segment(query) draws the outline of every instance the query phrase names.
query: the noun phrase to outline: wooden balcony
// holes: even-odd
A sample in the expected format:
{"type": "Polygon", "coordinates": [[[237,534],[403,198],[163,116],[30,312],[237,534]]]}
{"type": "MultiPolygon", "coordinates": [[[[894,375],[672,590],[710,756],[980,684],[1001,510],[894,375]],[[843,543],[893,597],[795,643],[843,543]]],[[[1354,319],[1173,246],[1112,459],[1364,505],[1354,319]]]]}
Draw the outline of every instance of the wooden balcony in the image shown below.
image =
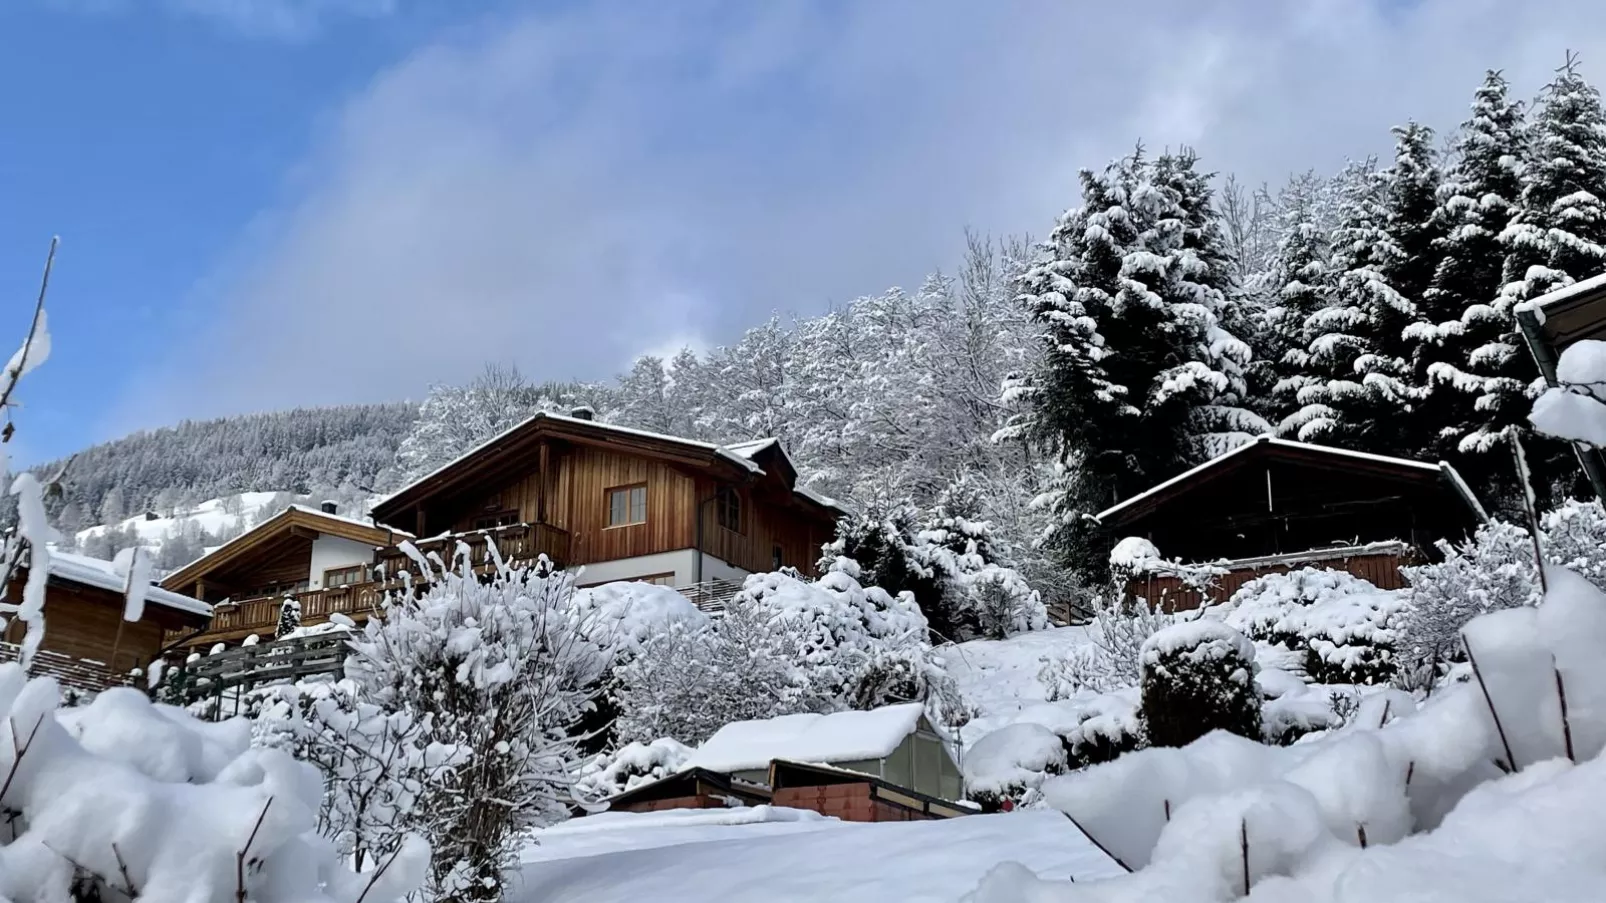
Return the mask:
{"type": "MultiPolygon", "coordinates": [[[[277,628],[285,594],[277,594],[215,605],[212,620],[205,632],[189,639],[185,645],[208,645],[220,642],[235,642],[253,634],[265,639],[271,639],[277,628]]],[[[328,621],[331,614],[339,612],[359,622],[380,609],[386,592],[401,585],[395,581],[389,584],[372,581],[339,587],[295,592],[289,595],[301,603],[301,623],[308,627],[328,621]]],[[[170,644],[185,639],[187,634],[169,631],[164,640],[170,644]]]]}
{"type": "MultiPolygon", "coordinates": [[[[570,536],[568,532],[547,524],[520,523],[478,531],[451,534],[415,541],[413,546],[426,557],[436,556],[448,565],[454,564],[460,544],[468,547],[470,560],[476,572],[482,574],[490,573],[496,566],[489,550],[493,544],[502,561],[510,566],[530,566],[543,555],[554,564],[561,567],[568,561],[570,550],[570,536]]],[[[377,553],[377,563],[387,580],[396,580],[404,571],[416,579],[420,576],[417,564],[398,548],[386,548],[377,553]]]]}

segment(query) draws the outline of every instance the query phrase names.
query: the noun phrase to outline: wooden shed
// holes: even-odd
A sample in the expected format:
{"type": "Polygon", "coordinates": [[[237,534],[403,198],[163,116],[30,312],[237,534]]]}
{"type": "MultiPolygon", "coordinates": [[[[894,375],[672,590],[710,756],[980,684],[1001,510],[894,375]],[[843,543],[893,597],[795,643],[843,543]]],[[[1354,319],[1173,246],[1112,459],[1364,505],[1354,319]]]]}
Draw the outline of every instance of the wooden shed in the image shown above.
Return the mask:
{"type": "Polygon", "coordinates": [[[871,777],[939,799],[958,799],[963,791],[959,770],[941,739],[924,716],[922,702],[884,706],[870,711],[849,711],[824,714],[796,714],[730,724],[720,729],[693,753],[686,765],[728,775],[752,783],[768,783],[774,760],[820,764],[871,777]]]}
{"type": "Polygon", "coordinates": [[[949,801],[870,775],[847,769],[775,759],[770,766],[768,780],[774,805],[809,810],[846,821],[870,822],[909,821],[956,817],[973,813],[949,801]]]}
{"type": "Polygon", "coordinates": [[[1097,515],[1110,537],[1136,536],[1149,540],[1167,560],[1208,566],[1210,585],[1202,588],[1181,573],[1152,572],[1133,577],[1128,592],[1171,610],[1197,607],[1206,597],[1221,599],[1254,577],[1308,566],[1344,569],[1387,589],[1404,586],[1399,566],[1435,558],[1439,540],[1461,541],[1487,516],[1476,498],[1452,467],[1266,437],[1262,437],[1158,485],[1097,515]]]}
{"type": "MultiPolygon", "coordinates": [[[[162,651],[164,634],[169,631],[194,631],[205,627],[211,615],[210,605],[154,585],[147,588],[143,616],[135,623],[124,620],[127,578],[108,561],[52,550],[44,608],[47,626],[33,670],[57,677],[64,686],[91,693],[122,682],[133,668],[146,668],[162,651]]],[[[0,647],[0,660],[15,660],[27,626],[15,618],[6,627],[0,647]]],[[[12,611],[22,601],[27,572],[25,568],[6,590],[5,601],[12,611]]]]}
{"type": "Polygon", "coordinates": [[[609,811],[643,812],[676,809],[724,808],[729,806],[758,805],[771,802],[771,794],[767,787],[735,779],[730,776],[700,768],[692,768],[628,790],[607,800],[609,811]]]}

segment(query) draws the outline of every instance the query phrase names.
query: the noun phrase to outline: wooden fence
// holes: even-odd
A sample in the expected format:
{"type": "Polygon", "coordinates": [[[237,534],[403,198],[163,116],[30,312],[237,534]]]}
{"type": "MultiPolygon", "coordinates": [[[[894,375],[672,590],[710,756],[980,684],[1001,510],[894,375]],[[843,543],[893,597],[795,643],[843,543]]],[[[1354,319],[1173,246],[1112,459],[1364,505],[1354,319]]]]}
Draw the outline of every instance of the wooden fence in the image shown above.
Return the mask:
{"type": "Polygon", "coordinates": [[[1193,610],[1205,604],[1225,601],[1245,584],[1258,577],[1310,567],[1345,571],[1385,590],[1400,589],[1407,585],[1400,567],[1421,562],[1414,549],[1404,543],[1380,543],[1371,545],[1312,550],[1298,553],[1218,562],[1212,566],[1218,571],[1201,587],[1198,580],[1165,574],[1146,574],[1133,577],[1127,584],[1128,598],[1145,599],[1152,607],[1169,612],[1193,610]]]}
{"type": "MultiPolygon", "coordinates": [[[[111,687],[126,685],[131,682],[132,675],[115,673],[103,662],[75,658],[61,653],[41,649],[34,654],[29,670],[30,676],[53,676],[64,690],[93,695],[111,687]]],[[[0,663],[20,661],[21,646],[10,643],[0,643],[0,663]]]]}
{"type": "Polygon", "coordinates": [[[166,678],[175,685],[183,688],[187,703],[212,698],[222,702],[227,696],[238,711],[243,696],[256,687],[272,684],[292,682],[303,677],[342,673],[348,652],[348,634],[345,630],[234,648],[200,658],[170,671],[166,678]]]}

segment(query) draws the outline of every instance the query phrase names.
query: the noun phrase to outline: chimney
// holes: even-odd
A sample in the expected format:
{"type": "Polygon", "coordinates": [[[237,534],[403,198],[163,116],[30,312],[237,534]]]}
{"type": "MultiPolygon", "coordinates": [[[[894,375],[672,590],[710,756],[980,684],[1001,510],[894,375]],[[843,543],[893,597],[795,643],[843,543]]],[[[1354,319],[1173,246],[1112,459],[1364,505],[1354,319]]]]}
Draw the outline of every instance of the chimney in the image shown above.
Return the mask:
{"type": "Polygon", "coordinates": [[[338,503],[332,500],[326,500],[320,503],[320,509],[323,513],[333,515],[338,514],[338,503]]]}
{"type": "Polygon", "coordinates": [[[572,409],[570,416],[575,419],[589,421],[594,420],[594,409],[589,406],[579,406],[572,409]]]}

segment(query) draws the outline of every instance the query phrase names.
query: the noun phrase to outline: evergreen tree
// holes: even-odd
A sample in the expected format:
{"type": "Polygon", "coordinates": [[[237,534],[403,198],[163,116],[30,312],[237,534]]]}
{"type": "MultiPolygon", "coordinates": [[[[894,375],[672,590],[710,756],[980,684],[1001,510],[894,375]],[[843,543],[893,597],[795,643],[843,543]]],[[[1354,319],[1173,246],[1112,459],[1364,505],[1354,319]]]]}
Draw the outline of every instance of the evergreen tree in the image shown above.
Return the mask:
{"type": "Polygon", "coordinates": [[[1222,327],[1228,281],[1208,189],[1192,154],[1166,155],[1149,164],[1140,152],[1112,163],[1103,173],[1082,172],[1084,206],[1066,213],[1045,246],[1045,257],[1022,277],[1025,298],[1047,341],[1042,365],[1028,383],[1008,387],[1007,394],[1030,401],[1031,410],[1006,432],[1031,435],[1060,454],[1065,463],[1054,499],[1061,526],[1052,540],[1077,567],[1095,573],[1105,557],[1089,541],[1086,517],[1243,440],[1266,425],[1242,407],[1248,347],[1222,327]]]}
{"type": "Polygon", "coordinates": [[[1311,382],[1305,325],[1310,316],[1327,305],[1332,288],[1327,267],[1330,254],[1328,238],[1319,223],[1325,183],[1311,171],[1291,179],[1279,195],[1276,217],[1280,237],[1269,270],[1257,278],[1269,303],[1262,318],[1256,365],[1263,374],[1258,380],[1268,388],[1261,402],[1262,413],[1280,424],[1298,409],[1298,392],[1311,382]]]}
{"type": "MultiPolygon", "coordinates": [[[[1508,250],[1503,275],[1506,282],[1491,313],[1509,326],[1514,305],[1606,271],[1606,119],[1599,91],[1581,77],[1577,58],[1570,54],[1554,80],[1544,89],[1530,132],[1529,156],[1523,171],[1523,186],[1516,216],[1500,237],[1508,250]]],[[[1529,401],[1517,392],[1519,384],[1525,393],[1537,377],[1521,339],[1513,332],[1473,351],[1481,371],[1510,381],[1492,382],[1484,406],[1522,423],[1529,401]]],[[[1570,450],[1560,443],[1542,442],[1529,450],[1538,490],[1546,492],[1560,480],[1563,493],[1587,492],[1570,450]]],[[[1487,430],[1478,436],[1486,445],[1495,437],[1487,430]]]]}
{"type": "Polygon", "coordinates": [[[1300,392],[1301,409],[1289,423],[1301,439],[1383,454],[1411,456],[1415,449],[1412,414],[1417,394],[1411,378],[1407,332],[1420,320],[1415,301],[1432,281],[1433,243],[1438,231],[1432,220],[1438,177],[1431,128],[1412,123],[1394,130],[1397,140],[1394,164],[1369,183],[1358,183],[1345,199],[1344,221],[1333,237],[1334,304],[1313,314],[1305,324],[1311,339],[1307,357],[1315,380],[1300,392]]]}
{"type": "Polygon", "coordinates": [[[1441,186],[1435,217],[1443,233],[1438,242],[1439,261],[1432,283],[1421,299],[1424,323],[1419,327],[1413,367],[1424,388],[1423,414],[1438,430],[1425,452],[1454,461],[1474,485],[1488,485],[1488,480],[1511,470],[1502,445],[1494,455],[1488,455],[1504,428],[1525,418],[1528,407],[1521,393],[1537,373],[1527,352],[1517,354],[1512,313],[1489,303],[1500,294],[1505,251],[1500,237],[1513,218],[1522,189],[1521,163],[1524,141],[1523,104],[1508,98],[1508,84],[1500,72],[1490,70],[1476,94],[1470,118],[1462,124],[1454,143],[1454,160],[1441,186]]]}

